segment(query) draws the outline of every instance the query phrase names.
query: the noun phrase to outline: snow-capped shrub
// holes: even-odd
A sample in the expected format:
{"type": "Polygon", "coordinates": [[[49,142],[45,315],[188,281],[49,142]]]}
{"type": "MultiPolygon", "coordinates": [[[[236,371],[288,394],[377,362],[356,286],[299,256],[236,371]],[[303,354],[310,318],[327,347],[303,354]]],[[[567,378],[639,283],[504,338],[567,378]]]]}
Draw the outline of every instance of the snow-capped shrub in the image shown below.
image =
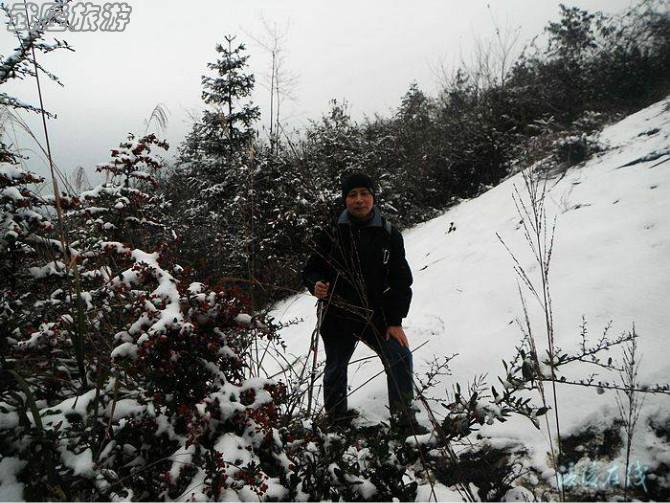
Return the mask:
{"type": "Polygon", "coordinates": [[[132,133],[125,142],[111,152],[112,161],[97,165],[97,171],[105,173],[108,182],[81,193],[82,205],[77,211],[72,213],[70,217],[79,221],[79,231],[85,233],[79,240],[82,246],[95,246],[91,239],[101,242],[125,242],[134,247],[153,247],[166,237],[166,230],[160,219],[163,202],[156,190],[158,184],[157,175],[163,161],[157,152],[168,148],[167,143],[158,139],[153,133],[137,139],[132,133]]]}
{"type": "Polygon", "coordinates": [[[347,431],[324,433],[319,427],[308,430],[298,426],[283,432],[287,455],[294,465],[292,474],[284,480],[290,501],[317,501],[321,500],[344,501],[390,501],[397,497],[400,501],[414,501],[418,485],[407,469],[416,462],[420,454],[417,448],[404,443],[383,426],[369,427],[362,430],[352,428],[347,431]]]}
{"type": "Polygon", "coordinates": [[[589,136],[585,133],[577,134],[559,137],[553,144],[553,157],[560,163],[566,163],[568,167],[585,161],[594,153],[599,151],[598,142],[594,137],[589,136]]]}
{"type": "MultiPolygon", "coordinates": [[[[285,493],[274,479],[289,467],[276,434],[277,405],[283,398],[282,384],[247,376],[247,348],[258,333],[273,335],[264,321],[244,324],[246,306],[226,289],[189,282],[171,254],[169,234],[157,218],[160,201],[150,193],[160,162],[150,149],[166,146],[151,135],[136,140],[132,137],[112,154],[113,160],[98,168],[109,173],[108,182],[80,195],[78,206],[65,205],[66,228],[70,231],[64,243],[51,237],[34,240],[53,250],[54,256],[21,261],[24,281],[14,281],[11,293],[3,283],[5,327],[14,327],[3,339],[2,382],[0,389],[0,442],[4,458],[13,463],[15,479],[22,485],[24,499],[107,499],[120,498],[160,500],[178,496],[194,487],[199,497],[220,498],[227,491],[244,497],[253,494],[281,497],[285,493]],[[17,305],[26,316],[17,318],[17,305]]],[[[19,252],[32,253],[31,240],[38,230],[51,231],[54,225],[25,202],[31,194],[25,185],[34,179],[16,168],[3,168],[1,182],[8,188],[2,220],[14,235],[3,251],[20,242],[19,252]],[[18,218],[30,211],[31,219],[18,218]]],[[[11,256],[4,252],[3,259],[11,266],[11,256]]]]}

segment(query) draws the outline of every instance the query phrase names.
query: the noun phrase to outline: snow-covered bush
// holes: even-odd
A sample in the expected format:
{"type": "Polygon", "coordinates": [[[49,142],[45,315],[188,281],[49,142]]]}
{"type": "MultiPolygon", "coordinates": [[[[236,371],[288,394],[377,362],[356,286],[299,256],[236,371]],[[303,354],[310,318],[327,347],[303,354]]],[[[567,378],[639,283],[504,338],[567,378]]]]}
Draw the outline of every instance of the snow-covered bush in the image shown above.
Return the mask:
{"type": "Polygon", "coordinates": [[[563,163],[567,166],[572,166],[585,161],[594,153],[599,151],[598,142],[594,137],[589,136],[585,133],[569,135],[559,137],[553,144],[553,156],[558,163],[563,163]]]}
{"type": "Polygon", "coordinates": [[[12,329],[3,333],[2,384],[0,391],[0,442],[6,465],[27,499],[109,499],[117,497],[158,500],[180,495],[193,487],[204,497],[217,499],[226,491],[279,495],[267,472],[282,473],[288,468],[274,426],[278,418],[275,402],[282,400],[282,384],[247,376],[247,349],[255,332],[242,315],[247,308],[228,291],[200,283],[190,283],[172,257],[169,233],[156,218],[161,202],[149,192],[161,162],[151,150],[165,145],[151,135],[136,140],[132,137],[112,153],[112,161],[98,167],[108,173],[108,182],[80,195],[77,205],[62,206],[68,235],[62,240],[37,236],[38,231],[50,232],[55,226],[32,206],[27,184],[37,179],[14,166],[3,167],[3,264],[21,277],[3,277],[3,328],[12,329]],[[13,259],[11,253],[31,254],[30,240],[49,245],[61,255],[48,262],[36,254],[33,261],[13,259]]]}
{"type": "MultiPolygon", "coordinates": [[[[30,104],[0,91],[0,104],[7,109],[2,115],[0,125],[0,324],[3,328],[0,341],[0,349],[5,349],[15,335],[15,331],[32,324],[39,325],[39,315],[33,314],[29,302],[33,300],[37,285],[33,283],[33,278],[47,275],[47,270],[63,276],[65,265],[61,260],[62,244],[52,239],[58,231],[52,220],[54,200],[38,197],[33,185],[43,182],[42,178],[23,169],[20,163],[24,159],[9,147],[4,134],[13,111],[39,112],[48,113],[30,104]],[[49,258],[46,265],[42,262],[45,257],[49,258]]],[[[58,15],[59,9],[54,7],[47,16],[36,21],[30,32],[25,34],[18,33],[18,46],[8,55],[0,55],[0,86],[14,80],[34,76],[36,71],[43,71],[49,79],[57,81],[57,77],[43,70],[32,55],[52,52],[59,49],[70,49],[66,42],[58,41],[48,43],[43,40],[46,30],[58,15]]],[[[77,203],[61,193],[59,202],[62,208],[77,203]]],[[[12,29],[12,24],[8,20],[8,28],[12,29]]],[[[6,13],[4,4],[1,9],[6,13]]]]}
{"type": "Polygon", "coordinates": [[[359,430],[352,428],[347,431],[324,433],[318,428],[306,431],[294,430],[287,435],[286,451],[295,464],[295,474],[287,480],[290,500],[303,501],[331,500],[336,501],[390,501],[397,497],[400,501],[413,501],[416,496],[417,484],[409,469],[417,460],[419,453],[416,447],[406,445],[391,434],[387,428],[377,426],[359,430]]]}

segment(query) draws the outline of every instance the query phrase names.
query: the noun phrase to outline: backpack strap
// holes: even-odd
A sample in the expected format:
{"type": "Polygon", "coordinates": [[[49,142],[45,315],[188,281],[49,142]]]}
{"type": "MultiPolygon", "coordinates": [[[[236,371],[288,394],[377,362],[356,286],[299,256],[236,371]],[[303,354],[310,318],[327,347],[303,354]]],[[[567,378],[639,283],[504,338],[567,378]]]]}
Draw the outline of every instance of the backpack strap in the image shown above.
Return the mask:
{"type": "Polygon", "coordinates": [[[389,220],[385,217],[382,217],[383,225],[384,229],[388,235],[390,237],[392,234],[392,225],[389,220]]]}
{"type": "Polygon", "coordinates": [[[392,225],[389,220],[382,216],[383,223],[383,227],[386,233],[387,245],[384,249],[383,263],[385,271],[384,274],[384,293],[390,289],[389,280],[390,268],[389,264],[390,260],[391,247],[392,225]]]}

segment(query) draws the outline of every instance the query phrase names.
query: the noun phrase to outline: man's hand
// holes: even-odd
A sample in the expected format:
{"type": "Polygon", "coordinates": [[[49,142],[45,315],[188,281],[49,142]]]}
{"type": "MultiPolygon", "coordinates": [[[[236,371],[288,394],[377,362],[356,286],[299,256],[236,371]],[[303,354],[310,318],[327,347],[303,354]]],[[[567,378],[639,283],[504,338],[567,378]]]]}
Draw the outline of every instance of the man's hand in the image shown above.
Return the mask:
{"type": "Polygon", "coordinates": [[[402,326],[387,326],[386,338],[388,341],[390,336],[397,340],[400,344],[402,346],[409,348],[409,343],[405,333],[402,326]]]}
{"type": "Polygon", "coordinates": [[[325,299],[328,296],[329,284],[328,282],[317,281],[315,284],[314,290],[314,294],[317,298],[321,299],[325,299]]]}

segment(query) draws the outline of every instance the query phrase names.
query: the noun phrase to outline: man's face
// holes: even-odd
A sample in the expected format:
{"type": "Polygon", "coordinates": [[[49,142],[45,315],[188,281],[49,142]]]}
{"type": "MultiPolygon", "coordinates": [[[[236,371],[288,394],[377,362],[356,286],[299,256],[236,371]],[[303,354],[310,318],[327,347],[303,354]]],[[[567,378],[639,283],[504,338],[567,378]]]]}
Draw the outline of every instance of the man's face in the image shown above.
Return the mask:
{"type": "Polygon", "coordinates": [[[374,202],[374,198],[371,192],[366,188],[362,187],[358,187],[351,190],[347,195],[345,201],[346,208],[352,217],[359,219],[366,219],[370,214],[372,210],[374,202]]]}

